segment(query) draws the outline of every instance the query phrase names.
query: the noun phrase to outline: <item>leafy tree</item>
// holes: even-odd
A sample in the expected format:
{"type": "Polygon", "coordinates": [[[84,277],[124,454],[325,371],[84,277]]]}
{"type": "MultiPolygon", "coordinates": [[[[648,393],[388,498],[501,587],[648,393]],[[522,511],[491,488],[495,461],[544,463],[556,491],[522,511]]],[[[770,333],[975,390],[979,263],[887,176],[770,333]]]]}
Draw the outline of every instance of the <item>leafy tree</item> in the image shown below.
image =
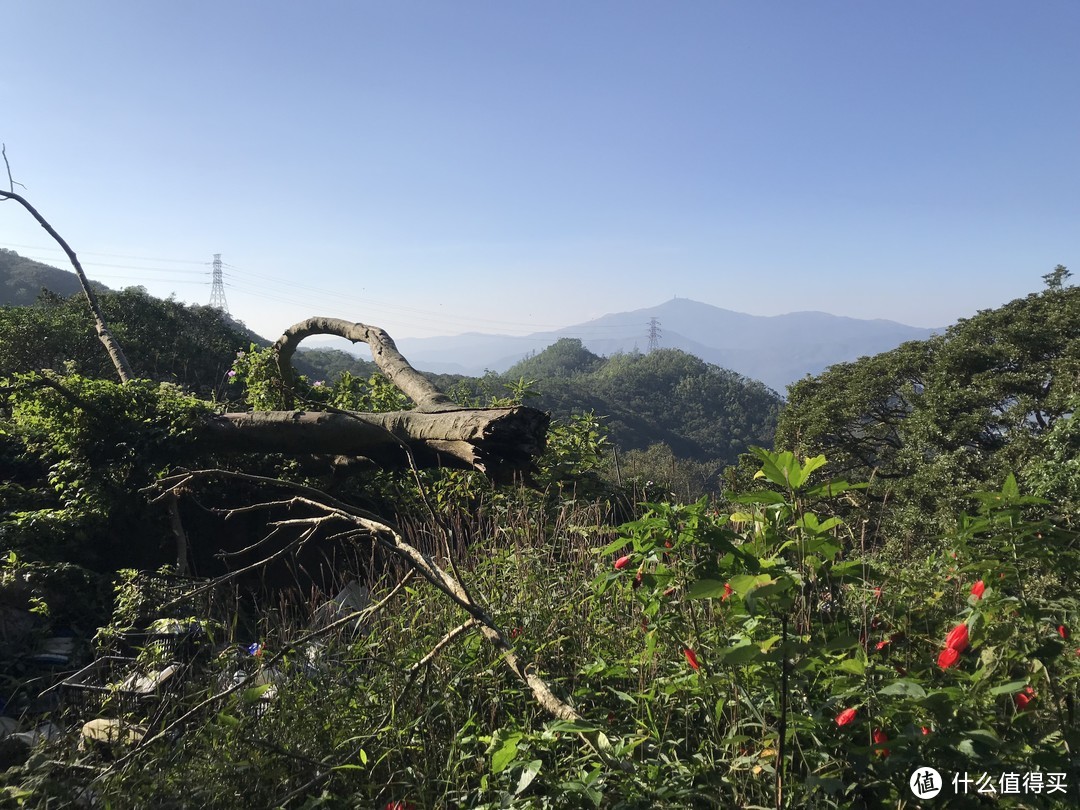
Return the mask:
{"type": "Polygon", "coordinates": [[[822,452],[835,459],[838,472],[850,478],[872,480],[871,493],[888,507],[875,510],[885,530],[898,529],[910,537],[949,523],[948,513],[961,505],[959,492],[985,488],[1014,470],[1023,474],[1039,465],[1067,429],[1053,430],[1059,421],[1071,414],[1080,385],[1080,289],[1058,286],[961,321],[933,340],[905,344],[890,352],[831,367],[820,376],[795,383],[777,429],[777,445],[808,454],[822,452]]]}

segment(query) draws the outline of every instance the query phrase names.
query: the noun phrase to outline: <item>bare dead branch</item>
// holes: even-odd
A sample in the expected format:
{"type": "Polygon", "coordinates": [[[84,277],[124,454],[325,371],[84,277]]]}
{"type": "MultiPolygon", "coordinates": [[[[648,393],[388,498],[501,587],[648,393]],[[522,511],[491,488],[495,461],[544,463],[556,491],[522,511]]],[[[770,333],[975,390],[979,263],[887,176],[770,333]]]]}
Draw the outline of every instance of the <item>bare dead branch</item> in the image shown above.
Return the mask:
{"type": "Polygon", "coordinates": [[[0,145],[0,153],[2,153],[3,158],[6,169],[9,182],[9,190],[13,192],[14,190],[14,186],[17,185],[25,189],[24,185],[20,183],[16,183],[12,178],[11,168],[6,153],[6,143],[0,145]]]}
{"type": "Polygon", "coordinates": [[[478,626],[477,620],[471,618],[447,633],[438,641],[426,655],[410,667],[410,673],[416,673],[423,667],[430,663],[439,653],[443,649],[457,638],[472,629],[478,626]]]}
{"type": "Polygon", "coordinates": [[[13,191],[0,191],[0,199],[10,199],[19,203],[46,231],[63,249],[76,272],[95,321],[95,329],[99,339],[105,348],[123,384],[134,378],[134,374],[120,345],[115,339],[108,328],[96,296],[74,251],[63,238],[29,201],[13,191]]]}

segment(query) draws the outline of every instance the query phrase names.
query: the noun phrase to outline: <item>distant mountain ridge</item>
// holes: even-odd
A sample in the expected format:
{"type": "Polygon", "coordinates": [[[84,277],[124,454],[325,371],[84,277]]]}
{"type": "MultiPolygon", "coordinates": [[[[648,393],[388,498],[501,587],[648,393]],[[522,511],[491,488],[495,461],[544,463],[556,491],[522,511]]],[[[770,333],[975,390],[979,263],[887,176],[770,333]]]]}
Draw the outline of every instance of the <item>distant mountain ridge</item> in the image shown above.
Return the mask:
{"type": "MultiPolygon", "coordinates": [[[[473,333],[445,337],[396,339],[397,345],[413,365],[422,370],[436,373],[478,376],[489,370],[501,373],[527,357],[540,352],[564,337],[579,338],[588,350],[603,357],[647,348],[647,327],[651,318],[658,319],[662,332],[659,347],[680,349],[705,361],[762,382],[782,394],[790,383],[821,372],[831,365],[887,351],[909,340],[924,340],[939,330],[914,327],[887,320],[864,320],[816,312],[799,312],[773,316],[757,316],[736,312],[686,298],[674,298],[656,306],[613,314],[561,329],[519,336],[473,333]]],[[[43,287],[65,297],[81,291],[74,273],[21,257],[14,251],[0,248],[0,305],[32,305],[43,287]]],[[[306,342],[306,347],[315,348],[321,343],[317,337],[306,342]]],[[[108,289],[94,281],[90,283],[100,290],[108,289]]]]}
{"type": "Polygon", "coordinates": [[[451,337],[398,339],[397,345],[412,364],[426,371],[475,375],[491,370],[502,373],[519,361],[565,337],[579,338],[589,351],[604,356],[644,349],[647,343],[647,327],[651,318],[657,319],[663,332],[658,344],[664,348],[676,348],[784,392],[787,386],[809,374],[816,375],[831,365],[887,351],[907,341],[927,339],[938,330],[910,326],[883,319],[865,320],[815,312],[799,312],[773,316],[757,316],[736,312],[686,298],[675,298],[656,306],[603,316],[595,320],[553,331],[517,336],[470,333],[451,337]]]}

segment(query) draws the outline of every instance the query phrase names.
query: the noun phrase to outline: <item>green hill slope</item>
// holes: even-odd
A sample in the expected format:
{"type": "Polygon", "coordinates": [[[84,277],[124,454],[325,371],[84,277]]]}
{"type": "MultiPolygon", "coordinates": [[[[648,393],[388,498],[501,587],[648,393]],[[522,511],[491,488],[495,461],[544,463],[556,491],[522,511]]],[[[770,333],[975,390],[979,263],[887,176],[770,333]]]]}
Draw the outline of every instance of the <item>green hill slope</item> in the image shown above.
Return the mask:
{"type": "MultiPolygon", "coordinates": [[[[34,304],[43,288],[64,298],[80,293],[81,289],[77,276],[72,272],[59,269],[21,256],[13,250],[0,248],[0,305],[28,306],[34,304]]],[[[97,282],[90,282],[96,291],[104,291],[109,289],[97,282]]]]}

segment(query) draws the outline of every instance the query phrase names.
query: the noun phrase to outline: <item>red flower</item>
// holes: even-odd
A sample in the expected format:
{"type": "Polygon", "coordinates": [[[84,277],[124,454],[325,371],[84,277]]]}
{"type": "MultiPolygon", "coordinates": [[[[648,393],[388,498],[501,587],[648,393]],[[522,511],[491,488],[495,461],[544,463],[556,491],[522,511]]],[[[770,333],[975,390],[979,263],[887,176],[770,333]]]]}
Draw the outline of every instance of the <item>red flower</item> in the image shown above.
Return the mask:
{"type": "Polygon", "coordinates": [[[733,594],[733,590],[730,583],[725,583],[722,597],[722,601],[726,601],[733,594]]]}
{"type": "Polygon", "coordinates": [[[1059,635],[1063,640],[1067,640],[1069,637],[1069,631],[1065,625],[1059,625],[1057,629],[1059,635]]]}
{"type": "Polygon", "coordinates": [[[875,646],[875,651],[880,651],[890,644],[891,639],[885,639],[878,642],[875,646]]]}
{"type": "Polygon", "coordinates": [[[979,580],[972,586],[971,590],[971,594],[977,599],[982,599],[985,589],[985,585],[983,580],[979,580]]]}
{"type": "Polygon", "coordinates": [[[960,652],[952,647],[946,647],[941,653],[937,661],[938,666],[944,670],[953,666],[959,662],[960,658],[960,652]]]}
{"type": "Polygon", "coordinates": [[[617,570],[621,570],[626,567],[629,563],[632,555],[626,555],[617,559],[614,564],[614,568],[617,570]]]}
{"type": "Polygon", "coordinates": [[[857,713],[856,709],[852,708],[848,708],[841,712],[836,718],[836,724],[839,726],[843,726],[849,724],[854,721],[857,713]]]}
{"type": "Polygon", "coordinates": [[[384,810],[415,810],[415,806],[411,802],[403,801],[390,801],[385,805],[384,810]]]}
{"type": "Polygon", "coordinates": [[[694,651],[689,648],[684,648],[683,653],[689,666],[695,671],[700,671],[700,666],[697,657],[694,651]]]}
{"type": "Polygon", "coordinates": [[[1031,686],[1027,686],[1024,690],[1015,695],[1014,701],[1019,711],[1023,711],[1027,709],[1030,702],[1036,697],[1036,693],[1031,686]]]}
{"type": "Polygon", "coordinates": [[[633,580],[632,587],[637,588],[642,584],[643,578],[643,573],[640,569],[633,580]]]}
{"type": "MultiPolygon", "coordinates": [[[[874,744],[881,744],[887,742],[889,739],[886,733],[881,729],[875,729],[872,734],[872,740],[874,744]]],[[[879,755],[886,758],[890,753],[889,749],[879,749],[879,755]]]]}
{"type": "Polygon", "coordinates": [[[968,647],[969,641],[969,635],[967,625],[962,623],[952,629],[946,637],[946,648],[951,649],[955,649],[958,653],[963,651],[968,647]]]}
{"type": "Polygon", "coordinates": [[[923,726],[922,725],[921,730],[921,731],[923,735],[928,735],[931,733],[931,729],[929,727],[923,726]]]}
{"type": "Polygon", "coordinates": [[[880,601],[882,594],[882,590],[881,586],[874,587],[875,600],[880,601]]]}
{"type": "Polygon", "coordinates": [[[516,639],[522,635],[524,631],[522,627],[518,626],[511,629],[510,634],[509,633],[511,639],[516,639]]]}

